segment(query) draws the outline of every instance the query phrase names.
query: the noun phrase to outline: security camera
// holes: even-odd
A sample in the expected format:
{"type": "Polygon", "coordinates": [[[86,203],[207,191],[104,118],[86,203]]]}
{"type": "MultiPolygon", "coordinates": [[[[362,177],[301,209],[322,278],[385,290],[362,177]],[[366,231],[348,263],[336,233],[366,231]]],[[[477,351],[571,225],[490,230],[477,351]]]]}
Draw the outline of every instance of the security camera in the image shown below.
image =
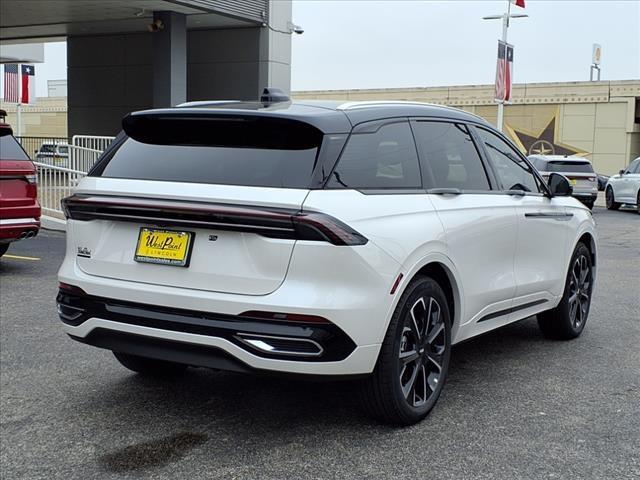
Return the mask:
{"type": "Polygon", "coordinates": [[[164,24],[161,19],[156,19],[156,20],[147,26],[148,31],[152,33],[160,31],[164,29],[164,24]]]}
{"type": "Polygon", "coordinates": [[[304,33],[304,29],[300,26],[299,25],[288,22],[288,25],[287,23],[288,28],[291,33],[295,33],[299,35],[303,34],[304,33]]]}

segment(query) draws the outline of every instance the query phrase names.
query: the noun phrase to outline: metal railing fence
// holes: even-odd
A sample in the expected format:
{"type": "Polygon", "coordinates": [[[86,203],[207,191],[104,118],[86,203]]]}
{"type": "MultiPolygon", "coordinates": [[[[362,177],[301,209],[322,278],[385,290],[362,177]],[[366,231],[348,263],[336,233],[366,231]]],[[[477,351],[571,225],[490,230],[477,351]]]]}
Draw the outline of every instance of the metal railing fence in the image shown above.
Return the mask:
{"type": "Polygon", "coordinates": [[[79,181],[86,175],[86,172],[39,162],[33,162],[37,169],[38,185],[38,197],[42,210],[42,214],[63,219],[64,217],[61,207],[60,202],[63,198],[72,194],[79,181]]]}

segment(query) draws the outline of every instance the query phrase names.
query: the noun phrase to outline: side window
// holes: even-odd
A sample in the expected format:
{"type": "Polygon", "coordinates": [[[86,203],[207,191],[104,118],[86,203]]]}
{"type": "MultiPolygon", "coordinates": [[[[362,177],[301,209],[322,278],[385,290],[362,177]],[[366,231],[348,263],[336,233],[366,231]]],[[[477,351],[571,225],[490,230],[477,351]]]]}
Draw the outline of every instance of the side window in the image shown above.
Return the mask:
{"type": "Polygon", "coordinates": [[[541,190],[537,180],[527,163],[523,161],[513,148],[498,136],[482,128],[477,128],[477,131],[485,147],[498,179],[502,184],[503,190],[520,190],[539,193],[541,190]]]}
{"type": "Polygon", "coordinates": [[[478,190],[482,191],[491,190],[488,178],[480,157],[469,132],[464,125],[451,123],[418,120],[413,122],[414,131],[419,150],[432,177],[432,186],[436,188],[457,188],[461,190],[478,190]]]}
{"type": "Polygon", "coordinates": [[[384,125],[372,133],[356,133],[351,136],[327,184],[327,188],[360,188],[364,189],[407,188],[421,188],[422,184],[418,159],[413,138],[409,124],[405,121],[384,125]]]}
{"type": "Polygon", "coordinates": [[[633,173],[637,174],[640,173],[640,160],[636,159],[631,164],[628,169],[628,173],[633,173]]]}

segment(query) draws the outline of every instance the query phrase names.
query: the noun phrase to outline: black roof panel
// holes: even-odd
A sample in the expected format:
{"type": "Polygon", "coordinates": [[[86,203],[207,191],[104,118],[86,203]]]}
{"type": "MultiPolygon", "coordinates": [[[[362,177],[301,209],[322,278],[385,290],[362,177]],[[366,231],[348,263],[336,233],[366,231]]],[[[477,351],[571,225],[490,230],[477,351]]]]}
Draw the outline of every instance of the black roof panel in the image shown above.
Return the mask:
{"type": "Polygon", "coordinates": [[[423,103],[401,102],[354,102],[314,100],[302,100],[298,101],[277,103],[267,106],[258,102],[218,101],[191,102],[172,108],[147,110],[132,113],[131,116],[201,116],[205,115],[226,116],[264,116],[297,120],[310,124],[326,134],[349,133],[355,124],[388,118],[407,117],[425,117],[449,119],[489,125],[484,119],[470,113],[454,108],[423,103]]]}

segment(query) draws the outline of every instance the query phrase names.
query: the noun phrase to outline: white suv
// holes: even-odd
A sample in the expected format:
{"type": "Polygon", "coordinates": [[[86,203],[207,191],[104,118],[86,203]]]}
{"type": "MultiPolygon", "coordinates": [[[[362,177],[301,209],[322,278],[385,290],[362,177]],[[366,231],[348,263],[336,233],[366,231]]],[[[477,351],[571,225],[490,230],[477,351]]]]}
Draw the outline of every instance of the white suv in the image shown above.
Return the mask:
{"type": "Polygon", "coordinates": [[[483,119],[456,109],[413,103],[267,103],[261,104],[215,103],[133,113],[123,120],[124,130],[69,199],[62,201],[68,220],[67,254],[59,273],[58,310],[66,332],[75,340],[111,350],[124,366],[144,374],[177,374],[189,365],[257,373],[277,372],[359,380],[364,405],[379,419],[406,425],[422,419],[434,405],[447,378],[452,344],[536,314],[544,336],[567,339],[579,336],[587,321],[596,268],[596,232],[590,211],[573,198],[567,178],[553,172],[548,186],[513,145],[483,119]]]}
{"type": "Polygon", "coordinates": [[[640,156],[630,163],[626,169],[620,170],[619,174],[610,177],[605,188],[606,205],[608,209],[616,210],[623,204],[632,205],[636,204],[636,209],[640,214],[640,156]]]}

